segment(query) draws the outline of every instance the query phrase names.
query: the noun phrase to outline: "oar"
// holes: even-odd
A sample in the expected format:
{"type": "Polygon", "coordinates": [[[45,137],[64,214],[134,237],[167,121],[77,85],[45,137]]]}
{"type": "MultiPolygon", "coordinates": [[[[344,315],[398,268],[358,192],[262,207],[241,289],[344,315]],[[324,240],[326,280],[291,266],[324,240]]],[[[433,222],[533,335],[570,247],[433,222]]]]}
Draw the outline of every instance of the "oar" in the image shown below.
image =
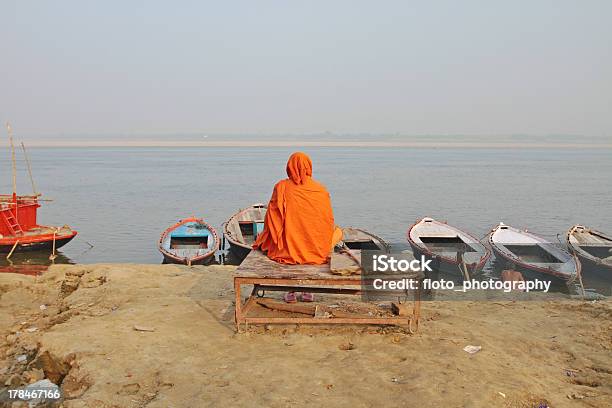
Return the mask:
{"type": "Polygon", "coordinates": [[[50,256],[49,255],[49,260],[53,261],[57,258],[56,253],[56,235],[57,231],[54,231],[53,235],[52,252],[50,256]]]}
{"type": "Polygon", "coordinates": [[[13,253],[19,243],[19,240],[17,240],[13,246],[11,250],[7,256],[6,259],[9,260],[13,253]]]}

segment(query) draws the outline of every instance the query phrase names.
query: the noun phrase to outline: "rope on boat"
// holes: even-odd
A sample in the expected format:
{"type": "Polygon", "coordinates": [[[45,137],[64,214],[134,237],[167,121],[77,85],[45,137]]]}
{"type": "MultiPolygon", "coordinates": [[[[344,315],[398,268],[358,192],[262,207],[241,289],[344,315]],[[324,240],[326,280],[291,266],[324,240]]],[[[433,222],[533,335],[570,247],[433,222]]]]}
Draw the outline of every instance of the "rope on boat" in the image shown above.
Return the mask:
{"type": "MultiPolygon", "coordinates": [[[[14,144],[13,139],[13,133],[12,128],[9,122],[7,122],[6,125],[7,130],[9,139],[9,143],[11,151],[12,173],[13,194],[13,198],[15,198],[17,190],[16,160],[14,144]]],[[[17,211],[17,208],[14,209],[17,211]]]]}
{"type": "Polygon", "coordinates": [[[467,266],[462,255],[461,259],[461,263],[458,265],[459,269],[463,276],[465,281],[469,281],[470,279],[469,271],[467,268],[467,266]]]}
{"type": "MultiPolygon", "coordinates": [[[[564,243],[567,247],[568,253],[573,257],[576,267],[576,276],[568,280],[568,284],[573,284],[577,278],[581,289],[582,294],[582,298],[584,301],[586,297],[586,293],[585,291],[581,273],[581,264],[576,254],[568,243],[564,243]]],[[[556,236],[561,246],[565,245],[561,240],[559,232],[556,236]]],[[[575,230],[575,226],[568,232],[567,237],[575,230]]]]}
{"type": "Polygon", "coordinates": [[[35,183],[33,177],[30,160],[29,161],[29,156],[26,150],[26,148],[23,142],[21,142],[21,146],[23,150],[24,156],[27,166],[27,168],[32,187],[34,196],[38,195],[38,194],[35,183]]]}
{"type": "Polygon", "coordinates": [[[568,284],[574,284],[576,280],[577,279],[578,279],[578,283],[580,286],[582,294],[582,299],[585,300],[586,296],[586,294],[583,283],[582,279],[580,262],[575,254],[571,254],[573,257],[575,261],[577,267],[576,268],[576,275],[569,280],[568,279],[568,284]]]}
{"type": "Polygon", "coordinates": [[[469,271],[466,264],[463,256],[465,252],[457,252],[457,254],[458,268],[462,275],[463,275],[464,281],[468,281],[470,280],[470,276],[469,271]]]}

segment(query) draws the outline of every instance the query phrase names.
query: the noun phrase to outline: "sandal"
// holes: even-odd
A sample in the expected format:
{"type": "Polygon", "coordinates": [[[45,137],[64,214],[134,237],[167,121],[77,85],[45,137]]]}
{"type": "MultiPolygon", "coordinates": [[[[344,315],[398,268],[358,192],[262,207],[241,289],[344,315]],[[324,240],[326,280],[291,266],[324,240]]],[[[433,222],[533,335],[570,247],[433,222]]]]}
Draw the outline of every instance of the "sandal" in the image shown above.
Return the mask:
{"type": "Polygon", "coordinates": [[[296,292],[287,292],[284,296],[283,298],[286,303],[296,303],[297,301],[297,297],[295,293],[296,292]]]}
{"type": "Polygon", "coordinates": [[[303,292],[300,297],[300,300],[303,302],[314,302],[314,294],[312,293],[307,292],[303,292]]]}

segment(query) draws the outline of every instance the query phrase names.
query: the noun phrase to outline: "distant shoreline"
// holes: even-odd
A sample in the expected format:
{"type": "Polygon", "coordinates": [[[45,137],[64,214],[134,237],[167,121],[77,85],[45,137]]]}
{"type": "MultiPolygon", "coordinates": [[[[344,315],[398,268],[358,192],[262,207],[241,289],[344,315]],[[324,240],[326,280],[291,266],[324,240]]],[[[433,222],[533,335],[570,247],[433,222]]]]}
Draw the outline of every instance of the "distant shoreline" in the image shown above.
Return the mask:
{"type": "Polygon", "coordinates": [[[233,147],[237,148],[260,147],[320,147],[343,148],[445,148],[449,149],[462,148],[488,149],[492,148],[513,149],[540,149],[545,148],[568,149],[612,149],[612,143],[592,143],[544,142],[540,141],[531,143],[519,142],[463,142],[435,141],[422,142],[412,141],[401,142],[395,141],[317,141],[295,140],[281,141],[277,140],[267,141],[250,141],[246,140],[234,141],[179,141],[145,140],[120,141],[116,140],[83,142],[83,141],[58,140],[53,142],[38,140],[26,142],[28,147],[40,147],[44,148],[67,147],[75,148],[80,147],[99,148],[108,147],[233,147]]]}

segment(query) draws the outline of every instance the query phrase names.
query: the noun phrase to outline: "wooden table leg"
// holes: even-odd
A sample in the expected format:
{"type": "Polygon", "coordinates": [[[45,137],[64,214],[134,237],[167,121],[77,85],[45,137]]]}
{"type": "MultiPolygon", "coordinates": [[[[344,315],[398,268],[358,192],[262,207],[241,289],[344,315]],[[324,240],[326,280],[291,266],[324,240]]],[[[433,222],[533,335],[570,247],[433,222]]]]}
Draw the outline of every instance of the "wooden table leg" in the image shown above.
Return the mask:
{"type": "Polygon", "coordinates": [[[360,324],[393,325],[404,326],[408,323],[408,331],[414,334],[419,330],[422,288],[422,282],[418,281],[418,286],[414,294],[413,314],[408,317],[408,322],[405,317],[399,318],[386,317],[382,318],[368,317],[336,317],[328,319],[319,319],[312,317],[249,317],[247,312],[257,304],[257,292],[262,287],[270,291],[278,290],[282,291],[303,289],[315,287],[317,292],[339,293],[356,295],[362,292],[358,289],[334,288],[324,287],[318,288],[319,285],[328,286],[346,286],[354,284],[352,280],[348,282],[324,279],[300,280],[292,279],[235,277],[234,281],[235,299],[235,319],[238,332],[240,332],[240,326],[243,322],[248,330],[248,323],[261,324],[287,323],[298,324],[304,323],[313,324],[360,324]],[[241,285],[254,285],[250,295],[243,304],[241,293],[241,285]]]}
{"type": "Polygon", "coordinates": [[[241,283],[240,279],[235,277],[234,280],[235,302],[235,321],[236,327],[238,332],[240,332],[240,325],[243,319],[242,314],[241,307],[242,303],[241,294],[241,283]]]}

